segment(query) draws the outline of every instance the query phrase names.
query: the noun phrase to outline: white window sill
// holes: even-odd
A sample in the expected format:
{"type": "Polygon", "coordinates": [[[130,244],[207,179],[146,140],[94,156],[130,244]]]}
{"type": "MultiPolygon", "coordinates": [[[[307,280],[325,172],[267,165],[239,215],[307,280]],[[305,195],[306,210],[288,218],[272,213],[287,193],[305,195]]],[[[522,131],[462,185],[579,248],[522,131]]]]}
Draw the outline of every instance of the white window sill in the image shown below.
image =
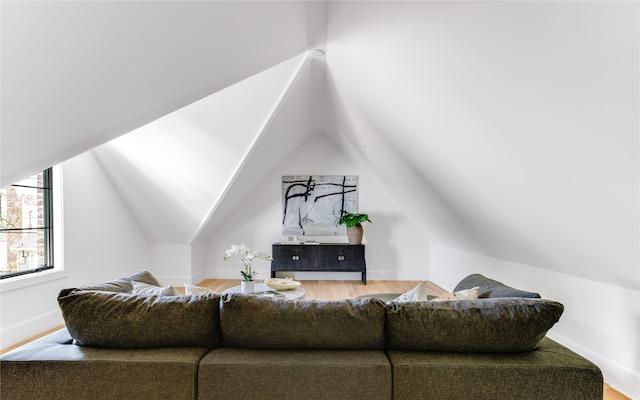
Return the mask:
{"type": "Polygon", "coordinates": [[[66,277],[67,275],[64,270],[56,269],[18,276],[11,278],[0,280],[0,293],[6,292],[34,285],[36,285],[66,277]]]}

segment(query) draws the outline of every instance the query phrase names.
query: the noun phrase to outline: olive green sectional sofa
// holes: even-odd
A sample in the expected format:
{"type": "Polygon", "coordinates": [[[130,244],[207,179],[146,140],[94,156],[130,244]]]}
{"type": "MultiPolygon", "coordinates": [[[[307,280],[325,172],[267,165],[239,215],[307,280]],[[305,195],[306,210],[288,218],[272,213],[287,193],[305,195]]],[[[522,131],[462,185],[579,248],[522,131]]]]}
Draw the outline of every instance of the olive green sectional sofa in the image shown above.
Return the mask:
{"type": "Polygon", "coordinates": [[[164,296],[133,294],[131,280],[160,286],[150,273],[143,271],[128,277],[95,286],[61,290],[58,300],[67,327],[16,349],[0,357],[0,398],[5,399],[173,399],[348,399],[384,400],[425,399],[525,399],[602,400],[603,376],[596,365],[544,336],[564,312],[562,304],[525,293],[516,298],[512,289],[477,274],[466,278],[455,289],[479,286],[479,300],[384,302],[375,298],[338,301],[288,300],[238,294],[221,296],[212,293],[184,296],[164,296]]]}

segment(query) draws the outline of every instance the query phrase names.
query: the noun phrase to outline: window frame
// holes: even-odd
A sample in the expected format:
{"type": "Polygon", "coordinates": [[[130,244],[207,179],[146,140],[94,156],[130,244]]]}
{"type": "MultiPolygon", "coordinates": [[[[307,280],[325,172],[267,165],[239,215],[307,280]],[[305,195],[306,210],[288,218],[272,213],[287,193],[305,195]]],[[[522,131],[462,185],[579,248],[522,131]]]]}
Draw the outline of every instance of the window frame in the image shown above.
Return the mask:
{"type": "MultiPolygon", "coordinates": [[[[9,186],[25,187],[43,189],[43,206],[44,250],[44,264],[32,269],[10,273],[0,275],[0,283],[4,283],[14,278],[32,276],[37,275],[41,272],[55,270],[55,241],[54,239],[56,230],[54,204],[55,191],[60,188],[54,185],[54,167],[50,167],[42,171],[43,177],[42,187],[21,185],[14,184],[9,186]]],[[[25,230],[21,228],[16,228],[12,229],[0,229],[0,231],[5,231],[25,230]]]]}

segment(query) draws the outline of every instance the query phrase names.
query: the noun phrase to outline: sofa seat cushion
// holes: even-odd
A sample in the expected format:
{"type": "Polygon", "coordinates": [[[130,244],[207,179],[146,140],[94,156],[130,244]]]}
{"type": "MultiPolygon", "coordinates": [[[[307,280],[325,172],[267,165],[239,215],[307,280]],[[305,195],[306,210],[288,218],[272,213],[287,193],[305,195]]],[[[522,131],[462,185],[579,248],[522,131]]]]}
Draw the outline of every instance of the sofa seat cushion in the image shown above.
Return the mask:
{"type": "Polygon", "coordinates": [[[383,350],[385,345],[384,327],[385,321],[385,305],[380,299],[361,299],[337,301],[297,300],[278,299],[239,294],[225,294],[222,298],[220,309],[220,320],[222,343],[223,347],[266,349],[300,349],[383,350]]]}
{"type": "Polygon", "coordinates": [[[61,329],[4,355],[0,359],[0,392],[3,398],[15,400],[57,400],[80,399],[102,400],[123,399],[157,399],[192,400],[196,398],[196,386],[198,362],[210,349],[193,347],[178,348],[140,349],[111,349],[76,346],[66,329],[61,329]]]}
{"type": "Polygon", "coordinates": [[[386,308],[386,322],[387,344],[389,349],[402,350],[452,351],[467,352],[516,352],[533,350],[546,333],[559,319],[564,309],[561,303],[541,299],[509,298],[501,299],[493,299],[434,301],[400,303],[390,302],[386,308]]]}
{"type": "Polygon", "coordinates": [[[480,274],[471,274],[460,281],[454,289],[454,292],[479,287],[478,294],[478,298],[507,298],[511,297],[530,298],[542,298],[538,293],[525,291],[508,286],[498,281],[486,277],[480,274]]]}
{"type": "Polygon", "coordinates": [[[220,345],[219,318],[219,294],[209,294],[186,296],[156,296],[134,295],[127,293],[65,289],[59,293],[58,302],[67,327],[76,344],[102,347],[125,348],[183,347],[188,346],[214,348],[220,345]]]}
{"type": "Polygon", "coordinates": [[[591,362],[548,338],[544,338],[535,351],[520,353],[458,353],[402,351],[387,351],[394,377],[393,386],[393,400],[436,399],[465,399],[484,400],[507,399],[584,400],[603,400],[603,379],[601,371],[591,362]]]}
{"type": "Polygon", "coordinates": [[[269,350],[220,348],[210,352],[201,360],[198,381],[198,400],[247,400],[299,399],[314,400],[359,400],[391,400],[391,371],[388,359],[383,351],[371,350],[269,350]]]}

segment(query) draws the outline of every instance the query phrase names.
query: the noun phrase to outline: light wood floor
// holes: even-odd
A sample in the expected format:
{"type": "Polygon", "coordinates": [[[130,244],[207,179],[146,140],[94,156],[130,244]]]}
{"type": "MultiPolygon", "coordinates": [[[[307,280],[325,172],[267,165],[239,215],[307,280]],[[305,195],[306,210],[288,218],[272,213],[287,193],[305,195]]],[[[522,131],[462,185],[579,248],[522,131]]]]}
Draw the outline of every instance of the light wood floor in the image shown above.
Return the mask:
{"type": "MultiPolygon", "coordinates": [[[[419,281],[392,281],[388,280],[370,281],[365,285],[360,281],[312,280],[304,280],[302,287],[306,290],[305,299],[320,300],[337,300],[353,298],[363,295],[382,293],[403,293],[413,288],[421,282],[419,281]]],[[[239,285],[239,280],[235,279],[228,280],[222,279],[207,279],[197,285],[209,288],[219,293],[231,287],[239,285]]],[[[431,282],[427,282],[427,293],[438,296],[447,293],[446,290],[431,282]]]]}
{"type": "MultiPolygon", "coordinates": [[[[311,280],[307,281],[303,281],[303,286],[306,292],[305,299],[320,300],[336,300],[352,298],[363,295],[379,293],[403,293],[415,287],[421,281],[389,281],[385,280],[375,281],[370,281],[365,285],[359,281],[338,281],[311,280]]],[[[228,288],[239,285],[239,279],[207,279],[197,285],[209,288],[219,293],[228,288]]],[[[604,396],[603,400],[630,400],[629,398],[618,392],[605,383],[604,388],[604,396]]],[[[58,326],[41,334],[4,349],[0,350],[0,355],[12,350],[22,345],[59,329],[63,326],[58,326]]],[[[427,293],[438,296],[446,293],[446,290],[431,282],[427,282],[427,293]]],[[[180,295],[184,293],[183,288],[176,288],[180,295]]]]}

